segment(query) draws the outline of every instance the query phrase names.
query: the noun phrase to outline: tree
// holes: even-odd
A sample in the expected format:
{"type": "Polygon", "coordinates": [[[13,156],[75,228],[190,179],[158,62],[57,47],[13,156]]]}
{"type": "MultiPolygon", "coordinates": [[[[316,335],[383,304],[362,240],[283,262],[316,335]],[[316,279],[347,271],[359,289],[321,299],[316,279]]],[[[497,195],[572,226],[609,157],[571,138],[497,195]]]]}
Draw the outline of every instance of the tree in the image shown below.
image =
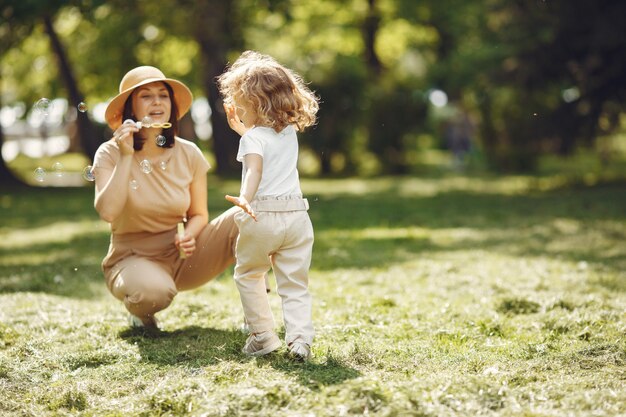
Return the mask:
{"type": "Polygon", "coordinates": [[[198,42],[202,56],[203,80],[203,87],[212,109],[211,120],[213,131],[214,144],[213,148],[217,164],[216,172],[221,175],[227,175],[239,172],[240,167],[236,160],[238,142],[236,133],[232,131],[228,125],[215,79],[224,71],[227,64],[227,57],[229,52],[239,46],[238,25],[233,17],[236,13],[233,0],[209,0],[197,3],[197,5],[192,16],[194,38],[198,42]]]}
{"type": "MultiPolygon", "coordinates": [[[[16,177],[6,164],[3,157],[0,154],[0,183],[5,187],[14,187],[27,185],[24,183],[16,177]]],[[[0,122],[0,148],[1,150],[4,143],[4,133],[3,128],[0,122]]],[[[2,106],[2,96],[0,93],[0,109],[2,106]]],[[[0,78],[0,85],[1,83],[1,76],[0,78]]]]}
{"type": "MultiPolygon", "coordinates": [[[[75,112],[84,102],[84,96],[80,90],[73,70],[63,46],[54,28],[52,17],[48,14],[43,15],[43,22],[45,30],[49,38],[52,49],[57,58],[60,73],[63,80],[69,97],[69,101],[75,112]]],[[[84,111],[78,111],[76,116],[77,132],[83,150],[90,160],[92,161],[98,147],[96,140],[96,131],[91,121],[84,111]]]]}
{"type": "Polygon", "coordinates": [[[599,133],[600,120],[605,120],[603,134],[617,127],[618,114],[623,112],[626,81],[622,75],[626,70],[623,58],[626,46],[621,40],[626,36],[626,31],[619,17],[626,13],[626,4],[618,0],[582,1],[574,7],[563,1],[531,2],[498,0],[487,3],[461,2],[457,0],[438,0],[429,3],[431,12],[429,22],[436,28],[441,40],[437,64],[432,67],[430,79],[437,80],[456,96],[463,97],[478,110],[481,116],[481,133],[483,148],[492,166],[500,169],[525,170],[532,169],[538,156],[547,152],[571,153],[579,145],[592,144],[599,133]]]}
{"type": "MultiPolygon", "coordinates": [[[[85,8],[92,8],[101,3],[97,0],[88,3],[80,1],[67,0],[41,1],[34,0],[27,2],[12,1],[9,7],[4,12],[10,19],[13,28],[21,28],[21,32],[25,35],[29,34],[36,25],[41,24],[49,39],[51,49],[57,60],[58,70],[68,95],[68,101],[75,111],[84,100],[84,96],[81,91],[74,73],[73,67],[67,55],[66,50],[54,27],[54,17],[62,8],[73,7],[77,4],[85,8]]],[[[82,112],[76,112],[77,133],[81,146],[88,157],[92,159],[97,147],[95,129],[90,119],[82,112]]],[[[13,47],[26,37],[15,38],[13,47]]]]}
{"type": "MultiPolygon", "coordinates": [[[[0,20],[0,51],[7,51],[16,45],[22,39],[29,35],[32,30],[32,24],[20,24],[17,19],[13,18],[15,11],[12,5],[2,9],[2,20],[0,20]]],[[[6,164],[0,154],[0,183],[8,187],[17,186],[24,186],[27,185],[16,177],[6,164]]],[[[0,123],[0,150],[4,143],[4,130],[0,123]]],[[[3,98],[2,92],[0,89],[0,108],[2,108],[3,98]]],[[[2,73],[0,70],[0,86],[2,86],[2,73]]],[[[0,53],[0,58],[3,56],[0,53]]]]}
{"type": "MultiPolygon", "coordinates": [[[[174,36],[194,42],[197,46],[196,62],[187,81],[192,87],[198,85],[208,100],[212,110],[211,121],[213,132],[213,149],[216,162],[216,172],[220,175],[230,175],[240,171],[240,167],[236,161],[237,143],[237,136],[228,126],[217,87],[216,77],[223,72],[228,61],[228,53],[241,47],[241,38],[239,32],[240,18],[237,0],[208,0],[201,2],[190,0],[176,0],[174,1],[140,1],[138,12],[142,14],[145,21],[157,26],[166,36],[174,36]]],[[[156,42],[163,41],[159,38],[156,42]]]]}

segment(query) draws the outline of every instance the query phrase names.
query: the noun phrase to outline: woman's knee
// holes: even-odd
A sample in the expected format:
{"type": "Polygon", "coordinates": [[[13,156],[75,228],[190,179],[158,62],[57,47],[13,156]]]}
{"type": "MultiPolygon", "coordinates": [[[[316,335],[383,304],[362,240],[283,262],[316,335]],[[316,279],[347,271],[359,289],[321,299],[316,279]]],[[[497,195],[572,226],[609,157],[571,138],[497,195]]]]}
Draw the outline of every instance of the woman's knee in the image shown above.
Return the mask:
{"type": "Polygon", "coordinates": [[[176,288],[172,285],[154,285],[148,287],[136,288],[126,293],[123,301],[128,310],[133,314],[140,317],[151,315],[166,308],[170,305],[177,293],[176,288]]]}
{"type": "Polygon", "coordinates": [[[140,317],[155,313],[169,306],[177,293],[176,287],[172,278],[164,269],[146,259],[134,259],[121,268],[120,272],[113,282],[112,291],[114,296],[123,301],[127,308],[131,313],[140,317]]]}

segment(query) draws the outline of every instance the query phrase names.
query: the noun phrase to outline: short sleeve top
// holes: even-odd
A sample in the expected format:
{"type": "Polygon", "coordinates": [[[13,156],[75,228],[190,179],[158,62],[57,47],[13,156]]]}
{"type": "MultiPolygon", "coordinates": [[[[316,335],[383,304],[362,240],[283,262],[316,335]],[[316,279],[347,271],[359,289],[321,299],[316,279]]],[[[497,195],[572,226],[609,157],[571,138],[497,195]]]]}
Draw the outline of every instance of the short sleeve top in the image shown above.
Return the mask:
{"type": "MultiPolygon", "coordinates": [[[[210,166],[196,143],[177,137],[173,148],[167,148],[161,157],[151,162],[148,170],[134,155],[128,185],[128,197],[121,215],[111,223],[111,231],[115,234],[146,232],[157,233],[173,229],[179,221],[185,218],[191,202],[190,189],[191,182],[207,174],[210,166]]],[[[119,148],[112,140],[101,144],[95,155],[93,172],[95,176],[107,171],[113,171],[120,156],[119,148]]]]}
{"type": "Polygon", "coordinates": [[[255,198],[271,197],[302,196],[297,167],[299,150],[297,135],[294,126],[288,126],[278,133],[271,128],[258,126],[249,130],[241,137],[237,156],[237,160],[243,163],[242,180],[247,170],[244,157],[249,154],[259,154],[263,159],[262,177],[255,198]]]}

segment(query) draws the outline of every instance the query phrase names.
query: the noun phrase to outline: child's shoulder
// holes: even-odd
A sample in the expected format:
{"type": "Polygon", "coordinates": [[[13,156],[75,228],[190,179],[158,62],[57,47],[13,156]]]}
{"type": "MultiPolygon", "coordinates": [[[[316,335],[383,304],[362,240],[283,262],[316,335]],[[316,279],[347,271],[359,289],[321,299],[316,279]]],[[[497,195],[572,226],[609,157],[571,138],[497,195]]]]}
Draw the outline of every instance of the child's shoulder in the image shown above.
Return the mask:
{"type": "Polygon", "coordinates": [[[277,133],[272,127],[262,126],[255,126],[246,132],[247,133],[243,136],[248,135],[251,137],[257,137],[261,138],[265,137],[268,138],[272,138],[283,137],[290,134],[295,133],[295,128],[291,125],[287,125],[284,129],[277,133]]]}

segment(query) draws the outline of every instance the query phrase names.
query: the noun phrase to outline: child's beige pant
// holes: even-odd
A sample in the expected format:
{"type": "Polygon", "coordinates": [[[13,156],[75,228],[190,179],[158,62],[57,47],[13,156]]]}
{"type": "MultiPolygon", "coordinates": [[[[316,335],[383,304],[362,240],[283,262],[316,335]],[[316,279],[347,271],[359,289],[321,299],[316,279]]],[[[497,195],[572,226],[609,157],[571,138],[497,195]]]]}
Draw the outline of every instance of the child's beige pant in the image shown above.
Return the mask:
{"type": "Polygon", "coordinates": [[[234,262],[234,246],[239,232],[234,220],[235,213],[242,211],[237,207],[233,207],[206,225],[196,239],[196,251],[186,259],[179,259],[179,252],[174,244],[176,229],[160,233],[138,233],[119,235],[112,235],[109,251],[102,264],[108,287],[114,296],[123,302],[130,313],[141,318],[147,318],[169,306],[178,291],[199,287],[217,276],[234,262]]]}
{"type": "Polygon", "coordinates": [[[312,299],[308,289],[308,272],[310,265],[314,237],[312,224],[307,212],[308,204],[307,199],[293,198],[291,199],[269,199],[254,201],[251,205],[257,216],[257,222],[243,211],[235,215],[235,221],[239,227],[240,234],[237,241],[236,252],[237,261],[234,273],[235,280],[240,293],[245,316],[252,333],[274,330],[275,325],[266,290],[264,276],[271,267],[276,278],[277,292],[282,299],[283,318],[286,332],[285,339],[287,344],[299,339],[311,345],[314,337],[314,331],[312,321],[312,299]]]}

